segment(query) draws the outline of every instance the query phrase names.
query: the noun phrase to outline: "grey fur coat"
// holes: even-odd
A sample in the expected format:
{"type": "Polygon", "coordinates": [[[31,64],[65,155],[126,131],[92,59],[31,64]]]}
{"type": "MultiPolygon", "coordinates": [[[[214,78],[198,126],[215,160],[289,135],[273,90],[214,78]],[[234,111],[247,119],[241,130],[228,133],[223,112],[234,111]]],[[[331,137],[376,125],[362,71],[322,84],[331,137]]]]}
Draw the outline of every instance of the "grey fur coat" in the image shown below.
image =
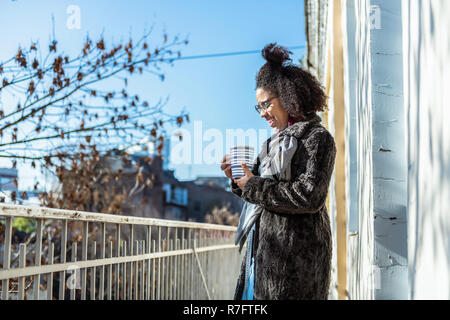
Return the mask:
{"type": "MultiPolygon", "coordinates": [[[[332,240],[328,212],[325,204],[336,155],[336,149],[334,138],[320,123],[321,119],[317,114],[308,120],[298,122],[282,130],[281,135],[292,135],[298,139],[298,148],[291,162],[292,177],[291,181],[278,181],[258,177],[259,158],[255,160],[252,171],[255,176],[249,179],[242,190],[235,183],[231,182],[232,192],[246,201],[263,206],[266,210],[261,215],[256,222],[253,250],[255,259],[255,267],[254,300],[283,300],[292,299],[296,300],[307,299],[322,300],[327,299],[329,290],[332,250],[332,240]]],[[[234,299],[240,300],[243,293],[246,260],[244,256],[237,282],[234,299]]]]}

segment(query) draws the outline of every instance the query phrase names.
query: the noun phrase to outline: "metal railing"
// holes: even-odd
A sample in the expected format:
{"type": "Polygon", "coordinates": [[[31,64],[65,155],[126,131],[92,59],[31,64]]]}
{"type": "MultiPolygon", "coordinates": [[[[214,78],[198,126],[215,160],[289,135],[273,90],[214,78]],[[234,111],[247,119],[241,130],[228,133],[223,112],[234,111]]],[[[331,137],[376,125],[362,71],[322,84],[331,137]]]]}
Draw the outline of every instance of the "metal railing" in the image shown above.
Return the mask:
{"type": "Polygon", "coordinates": [[[236,227],[210,224],[167,220],[56,209],[2,204],[0,210],[0,252],[3,259],[0,271],[1,289],[1,299],[94,299],[136,299],[166,299],[232,299],[242,257],[234,243],[236,227]],[[17,239],[13,235],[13,221],[18,218],[32,219],[35,224],[35,231],[26,242],[16,243],[17,239]]]}

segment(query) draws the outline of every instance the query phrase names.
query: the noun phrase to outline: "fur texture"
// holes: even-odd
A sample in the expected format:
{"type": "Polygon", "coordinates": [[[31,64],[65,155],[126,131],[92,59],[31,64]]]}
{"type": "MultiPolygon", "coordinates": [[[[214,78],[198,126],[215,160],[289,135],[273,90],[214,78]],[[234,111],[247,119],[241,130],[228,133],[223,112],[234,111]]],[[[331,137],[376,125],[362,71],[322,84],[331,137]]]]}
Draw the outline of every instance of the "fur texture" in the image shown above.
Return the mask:
{"type": "MultiPolygon", "coordinates": [[[[298,139],[298,148],[291,163],[293,178],[289,181],[278,181],[258,177],[259,158],[255,160],[252,171],[255,176],[249,179],[242,190],[233,182],[231,182],[232,192],[246,201],[260,205],[266,209],[256,222],[255,234],[253,248],[255,260],[255,277],[254,300],[285,300],[289,299],[300,300],[304,299],[325,300],[328,296],[331,268],[332,242],[329,217],[325,204],[336,155],[336,148],[334,138],[320,123],[321,119],[318,115],[313,115],[310,119],[298,122],[284,129],[280,134],[293,135],[298,139]]],[[[245,258],[244,256],[236,287],[234,299],[240,300],[242,296],[245,271],[245,258]]]]}

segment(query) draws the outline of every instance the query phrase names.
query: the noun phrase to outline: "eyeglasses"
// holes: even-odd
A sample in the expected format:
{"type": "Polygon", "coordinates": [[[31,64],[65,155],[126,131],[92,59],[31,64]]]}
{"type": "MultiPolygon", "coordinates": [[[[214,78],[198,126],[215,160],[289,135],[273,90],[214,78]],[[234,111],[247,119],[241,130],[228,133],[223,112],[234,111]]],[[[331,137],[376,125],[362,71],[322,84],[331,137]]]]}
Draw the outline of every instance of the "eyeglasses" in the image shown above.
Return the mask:
{"type": "Polygon", "coordinates": [[[262,111],[266,112],[267,108],[271,106],[270,100],[271,101],[276,98],[278,97],[276,96],[275,96],[273,97],[262,102],[261,101],[261,106],[257,104],[256,106],[255,104],[255,109],[258,113],[259,115],[262,111]]]}

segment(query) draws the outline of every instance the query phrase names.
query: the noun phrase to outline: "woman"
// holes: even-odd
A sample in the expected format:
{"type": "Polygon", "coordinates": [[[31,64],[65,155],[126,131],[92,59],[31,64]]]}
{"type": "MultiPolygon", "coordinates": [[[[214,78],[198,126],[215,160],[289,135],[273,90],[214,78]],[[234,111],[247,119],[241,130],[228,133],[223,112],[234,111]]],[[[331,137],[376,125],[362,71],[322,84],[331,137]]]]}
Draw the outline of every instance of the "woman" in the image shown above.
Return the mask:
{"type": "Polygon", "coordinates": [[[259,71],[256,78],[256,110],[276,132],[264,144],[260,154],[256,157],[251,170],[243,163],[245,176],[238,179],[232,179],[229,161],[229,155],[224,156],[221,167],[227,177],[231,178],[232,192],[244,200],[244,207],[241,215],[237,233],[236,242],[247,242],[247,248],[242,264],[236,287],[234,299],[327,299],[329,290],[332,246],[329,218],[325,204],[330,180],[333,171],[336,152],[335,142],[332,136],[321,124],[321,119],[316,112],[325,110],[327,98],[320,83],[307,71],[288,62],[290,52],[286,48],[270,44],[261,51],[266,62],[259,71]]]}

